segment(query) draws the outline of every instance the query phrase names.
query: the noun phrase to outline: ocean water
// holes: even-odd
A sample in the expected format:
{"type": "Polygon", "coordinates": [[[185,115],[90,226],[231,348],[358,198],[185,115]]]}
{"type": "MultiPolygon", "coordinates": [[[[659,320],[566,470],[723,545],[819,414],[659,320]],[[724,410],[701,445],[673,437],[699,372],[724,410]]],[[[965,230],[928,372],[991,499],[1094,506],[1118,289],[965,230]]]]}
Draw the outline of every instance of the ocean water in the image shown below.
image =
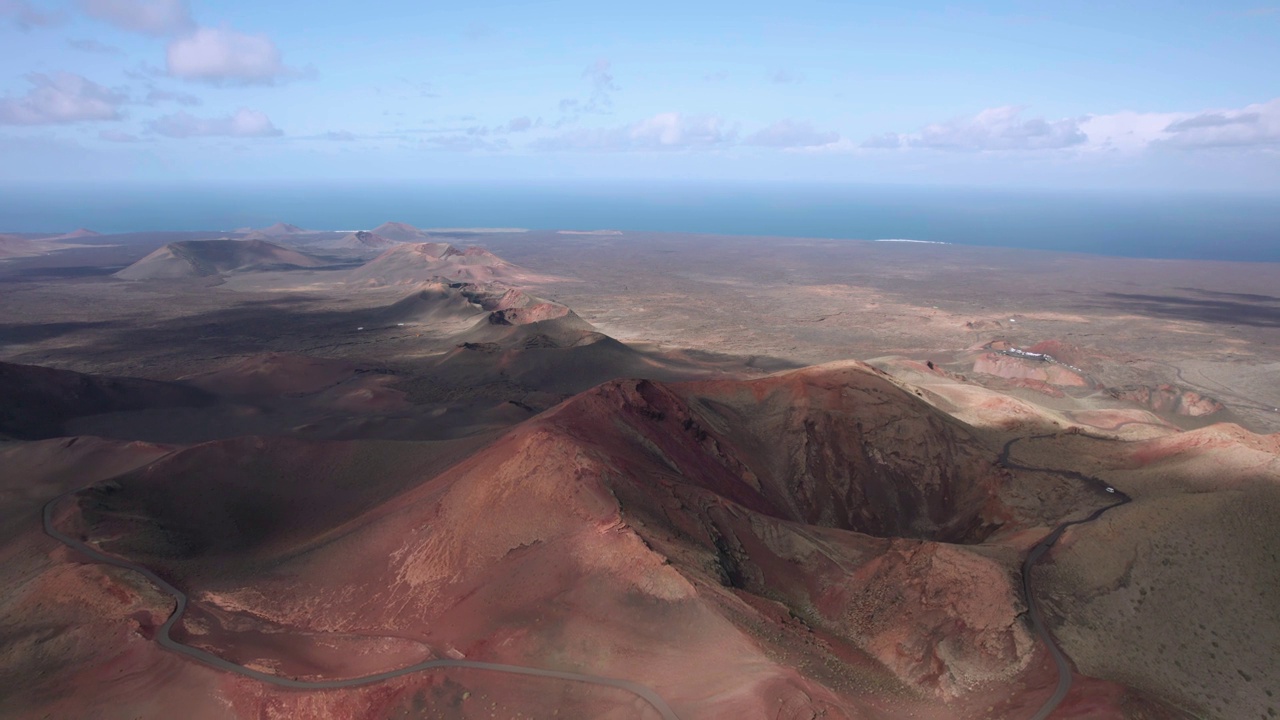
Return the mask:
{"type": "Polygon", "coordinates": [[[390,219],[423,227],[511,227],[585,230],[600,229],[860,239],[887,238],[1142,257],[1280,262],[1280,196],[1004,191],[932,187],[866,186],[811,186],[720,183],[628,184],[329,183],[325,184],[0,187],[0,232],[59,232],[82,226],[105,233],[154,230],[221,230],[286,222],[312,229],[367,229],[390,219]]]}

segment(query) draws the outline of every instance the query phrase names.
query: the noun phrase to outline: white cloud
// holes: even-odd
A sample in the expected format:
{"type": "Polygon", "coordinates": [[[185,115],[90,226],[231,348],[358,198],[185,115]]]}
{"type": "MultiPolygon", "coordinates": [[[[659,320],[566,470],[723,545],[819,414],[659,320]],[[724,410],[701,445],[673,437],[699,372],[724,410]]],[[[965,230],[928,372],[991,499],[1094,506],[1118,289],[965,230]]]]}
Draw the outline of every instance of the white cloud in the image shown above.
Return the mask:
{"type": "Polygon", "coordinates": [[[509,149],[509,144],[505,139],[487,140],[482,136],[488,133],[469,133],[462,134],[441,135],[425,138],[420,143],[420,147],[433,150],[443,150],[463,152],[482,151],[501,151],[509,149]]]}
{"type": "Polygon", "coordinates": [[[32,73],[25,78],[34,86],[25,96],[0,98],[0,124],[23,125],[43,125],[105,120],[116,120],[121,118],[120,107],[129,100],[123,92],[104,87],[76,74],[61,72],[50,75],[32,73]]]}
{"type": "Polygon", "coordinates": [[[116,47],[108,45],[92,39],[67,40],[68,46],[81,51],[97,54],[106,55],[122,55],[123,51],[116,47]]]}
{"type": "Polygon", "coordinates": [[[165,102],[172,102],[180,105],[189,106],[197,106],[202,104],[201,98],[187,93],[164,90],[153,86],[149,88],[149,90],[143,103],[149,105],[154,105],[165,102]]]}
{"type": "Polygon", "coordinates": [[[81,7],[89,15],[128,31],[160,36],[176,34],[191,29],[194,25],[189,6],[186,0],[80,0],[81,7]]]}
{"type": "Polygon", "coordinates": [[[242,108],[229,116],[214,118],[201,118],[182,112],[160,117],[150,124],[150,129],[158,134],[174,138],[210,137],[269,137],[283,135],[282,131],[275,127],[265,113],[247,108],[242,108]]]}
{"type": "Polygon", "coordinates": [[[867,139],[861,145],[862,148],[873,149],[892,149],[901,147],[903,144],[903,136],[897,133],[888,132],[867,139]]]}
{"type": "Polygon", "coordinates": [[[322,139],[340,142],[351,142],[356,140],[357,138],[355,134],[349,131],[329,131],[319,136],[322,139]]]}
{"type": "Polygon", "coordinates": [[[629,129],[627,136],[632,145],[639,147],[660,148],[705,147],[723,143],[731,139],[725,132],[723,120],[717,116],[688,116],[678,113],[670,112],[659,114],[635,124],[629,129]]]}
{"type": "Polygon", "coordinates": [[[774,123],[744,138],[742,144],[776,148],[810,148],[833,145],[841,140],[840,134],[833,131],[819,131],[808,123],[785,119],[774,123]]]}
{"type": "Polygon", "coordinates": [[[271,39],[264,35],[245,34],[226,28],[199,28],[192,33],[176,39],[169,44],[166,57],[168,74],[174,77],[217,85],[273,84],[280,79],[299,74],[284,65],[279,51],[271,39]]]}
{"type": "Polygon", "coordinates": [[[659,114],[629,125],[611,128],[579,128],[535,141],[533,148],[555,151],[580,151],[677,150],[714,147],[729,144],[735,139],[735,133],[726,129],[724,121],[719,116],[690,116],[675,112],[659,114]]]}
{"type": "Polygon", "coordinates": [[[1239,108],[1192,112],[1143,112],[1125,111],[1049,121],[1041,118],[1021,119],[1021,108],[1010,106],[987,109],[973,116],[925,126],[917,133],[885,133],[862,142],[862,148],[922,148],[947,151],[989,151],[1068,150],[1084,153],[1136,153],[1161,149],[1207,150],[1231,148],[1263,149],[1280,147],[1280,98],[1239,108]]]}
{"type": "Polygon", "coordinates": [[[1280,145],[1280,98],[1264,103],[1254,104],[1241,109],[1203,112],[1190,117],[1181,118],[1170,124],[1164,129],[1165,136],[1157,141],[1168,146],[1184,148],[1215,148],[1273,146],[1280,145]]]}
{"type": "Polygon", "coordinates": [[[968,152],[1059,149],[1083,144],[1089,139],[1081,129],[1081,119],[1072,118],[1050,121],[1041,118],[1021,119],[1023,108],[1016,106],[1004,106],[984,110],[972,116],[956,118],[944,122],[927,125],[914,134],[886,133],[870,138],[862,143],[862,148],[877,149],[909,147],[948,151],[964,151],[968,152]]]}
{"type": "Polygon", "coordinates": [[[955,119],[925,126],[916,134],[906,138],[906,143],[912,146],[932,149],[965,151],[1058,149],[1084,143],[1088,137],[1080,130],[1078,118],[1047,121],[1043,118],[1021,119],[1022,106],[1005,106],[984,110],[971,117],[955,119]]]}
{"type": "Polygon", "coordinates": [[[15,26],[24,32],[39,27],[50,27],[60,25],[66,20],[65,15],[60,12],[46,12],[38,9],[26,0],[0,0],[0,17],[9,17],[15,26]]]}
{"type": "Polygon", "coordinates": [[[613,78],[610,61],[601,57],[583,71],[583,77],[590,79],[592,86],[592,95],[589,104],[597,104],[605,108],[613,103],[609,94],[618,90],[613,78]]]}
{"type": "Polygon", "coordinates": [[[527,116],[522,116],[510,120],[505,127],[506,132],[515,133],[524,132],[529,130],[535,126],[534,120],[527,116]]]}
{"type": "MultiPolygon", "coordinates": [[[[514,117],[506,123],[489,127],[481,125],[472,126],[465,128],[465,133],[471,135],[486,136],[492,134],[504,134],[521,133],[541,127],[542,123],[541,117],[535,120],[527,116],[514,117]]],[[[438,132],[450,132],[446,128],[438,132]]]]}
{"type": "Polygon", "coordinates": [[[1081,123],[1081,130],[1087,135],[1088,143],[1083,149],[1090,151],[1108,151],[1125,153],[1138,152],[1146,149],[1153,141],[1162,137],[1166,128],[1184,115],[1176,113],[1142,113],[1127,111],[1117,113],[1087,116],[1081,123]]]}
{"type": "Polygon", "coordinates": [[[99,132],[99,138],[105,141],[117,143],[132,143],[139,142],[140,138],[132,134],[116,130],[104,130],[99,132]]]}
{"type": "Polygon", "coordinates": [[[567,116],[557,122],[558,127],[571,123],[584,114],[610,114],[613,104],[612,94],[619,89],[615,84],[610,61],[601,57],[584,69],[581,76],[591,82],[591,91],[587,100],[572,98],[561,99],[558,104],[559,111],[567,116]]]}
{"type": "Polygon", "coordinates": [[[1089,138],[1089,149],[1129,152],[1137,152],[1150,149],[1173,148],[1188,150],[1206,150],[1232,148],[1265,148],[1280,145],[1280,98],[1268,102],[1252,104],[1243,108],[1208,110],[1197,112],[1142,113],[1129,111],[1087,117],[1080,125],[1089,138]]]}

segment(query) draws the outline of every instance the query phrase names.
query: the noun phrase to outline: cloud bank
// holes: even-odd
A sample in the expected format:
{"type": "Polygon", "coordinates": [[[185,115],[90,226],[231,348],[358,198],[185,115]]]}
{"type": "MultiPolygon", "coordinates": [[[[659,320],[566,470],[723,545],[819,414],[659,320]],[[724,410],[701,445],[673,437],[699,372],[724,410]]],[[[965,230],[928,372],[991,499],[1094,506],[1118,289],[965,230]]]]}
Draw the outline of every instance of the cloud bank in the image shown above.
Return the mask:
{"type": "Polygon", "coordinates": [[[155,36],[165,36],[187,31],[195,26],[188,3],[184,0],[80,0],[80,5],[86,14],[124,30],[155,36]]]}
{"type": "Polygon", "coordinates": [[[1220,148],[1273,146],[1280,145],[1280,98],[1265,103],[1253,104],[1241,109],[1204,112],[1193,116],[1179,119],[1169,124],[1164,130],[1164,136],[1157,141],[1169,146],[1184,148],[1220,148]]]}
{"type": "Polygon", "coordinates": [[[886,133],[869,139],[861,145],[865,148],[885,148],[908,147],[950,151],[1039,150],[1064,148],[1085,143],[1088,138],[1080,127],[1080,119],[1067,119],[1048,121],[1042,118],[1022,119],[1023,106],[1004,106],[984,110],[972,116],[956,118],[939,123],[930,124],[913,134],[886,133]]]}
{"type": "Polygon", "coordinates": [[[0,0],[0,17],[8,17],[16,28],[25,32],[37,28],[61,25],[66,19],[64,14],[60,12],[46,12],[39,9],[26,0],[0,0]]]}
{"type": "Polygon", "coordinates": [[[742,144],[762,147],[779,148],[809,148],[827,146],[840,142],[841,136],[838,132],[816,130],[810,123],[786,119],[774,123],[744,138],[742,144]]]}
{"type": "Polygon", "coordinates": [[[715,147],[732,143],[736,134],[727,129],[722,118],[711,115],[692,116],[668,111],[628,125],[609,128],[578,128],[539,139],[532,144],[535,149],[547,151],[614,151],[681,150],[715,147]]]}
{"type": "Polygon", "coordinates": [[[85,52],[103,55],[123,55],[123,51],[119,48],[102,43],[92,39],[76,39],[67,41],[68,47],[85,52]]]}
{"type": "Polygon", "coordinates": [[[914,148],[953,152],[1024,151],[1073,150],[1084,152],[1114,152],[1129,153],[1163,149],[1204,150],[1238,148],[1260,148],[1280,145],[1280,98],[1242,108],[1185,112],[1139,112],[1127,111],[1052,120],[1022,117],[1023,108],[1016,106],[991,108],[970,116],[927,125],[914,133],[885,133],[868,138],[860,146],[866,149],[914,148]]]}
{"type": "Polygon", "coordinates": [[[265,113],[247,108],[241,108],[232,115],[212,118],[201,118],[181,111],[177,113],[163,116],[149,124],[150,130],[160,135],[173,138],[224,137],[237,137],[244,138],[281,136],[283,132],[275,127],[265,113]]]}
{"type": "Polygon", "coordinates": [[[34,73],[25,77],[32,87],[26,95],[14,98],[6,97],[0,100],[0,124],[19,125],[48,125],[121,119],[120,107],[129,101],[124,92],[107,88],[76,74],[60,72],[49,75],[34,73]]]}

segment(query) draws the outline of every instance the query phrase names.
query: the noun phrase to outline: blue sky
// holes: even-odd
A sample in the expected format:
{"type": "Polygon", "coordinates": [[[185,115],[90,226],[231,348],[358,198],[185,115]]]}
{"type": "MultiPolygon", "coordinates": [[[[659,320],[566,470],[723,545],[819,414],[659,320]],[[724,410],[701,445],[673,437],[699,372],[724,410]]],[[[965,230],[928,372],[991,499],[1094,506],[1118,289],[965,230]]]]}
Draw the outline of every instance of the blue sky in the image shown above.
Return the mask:
{"type": "Polygon", "coordinates": [[[1280,191],[1280,7],[1251,2],[989,3],[727,2],[392,2],[360,3],[145,0],[0,0],[0,182],[127,181],[195,182],[468,180],[756,180],[1155,190],[1280,191]]]}

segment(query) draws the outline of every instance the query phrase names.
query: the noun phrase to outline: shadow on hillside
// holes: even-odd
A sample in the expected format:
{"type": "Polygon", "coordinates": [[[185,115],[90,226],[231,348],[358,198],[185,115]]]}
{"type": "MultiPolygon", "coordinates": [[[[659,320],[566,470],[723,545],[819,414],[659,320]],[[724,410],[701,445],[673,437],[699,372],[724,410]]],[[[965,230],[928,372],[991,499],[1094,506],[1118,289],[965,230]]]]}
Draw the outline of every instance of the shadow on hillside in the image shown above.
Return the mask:
{"type": "Polygon", "coordinates": [[[0,347],[46,340],[81,331],[117,327],[122,324],[116,321],[96,321],[94,322],[69,322],[36,324],[14,323],[0,324],[0,347]]]}

